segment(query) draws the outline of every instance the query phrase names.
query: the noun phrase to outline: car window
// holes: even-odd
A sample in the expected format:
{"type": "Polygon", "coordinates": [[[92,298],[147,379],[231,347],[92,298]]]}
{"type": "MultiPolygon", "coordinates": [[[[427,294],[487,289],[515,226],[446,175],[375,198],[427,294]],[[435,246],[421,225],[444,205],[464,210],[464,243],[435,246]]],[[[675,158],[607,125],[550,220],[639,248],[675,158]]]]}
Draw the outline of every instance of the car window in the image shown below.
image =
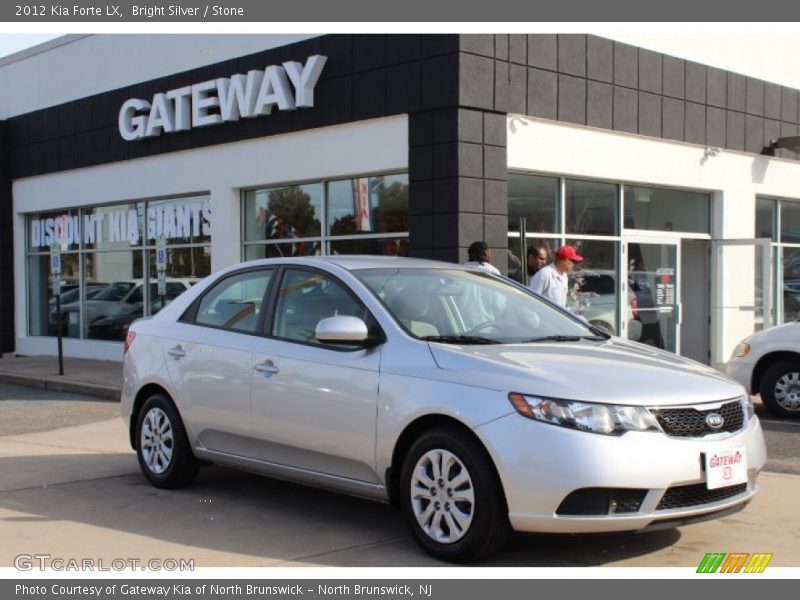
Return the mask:
{"type": "Polygon", "coordinates": [[[115,282],[102,289],[93,299],[100,301],[113,301],[117,302],[121,301],[126,294],[131,291],[136,284],[133,282],[126,282],[115,282]]]}
{"type": "Polygon", "coordinates": [[[245,272],[225,278],[203,296],[198,308],[195,323],[250,333],[256,332],[263,299],[272,276],[273,270],[258,270],[245,272]]]}
{"type": "Polygon", "coordinates": [[[321,273],[290,269],[285,271],[278,294],[272,331],[274,336],[299,342],[321,344],[315,337],[316,327],[320,320],[334,316],[355,316],[366,321],[366,309],[352,297],[350,293],[337,281],[321,273]]]}

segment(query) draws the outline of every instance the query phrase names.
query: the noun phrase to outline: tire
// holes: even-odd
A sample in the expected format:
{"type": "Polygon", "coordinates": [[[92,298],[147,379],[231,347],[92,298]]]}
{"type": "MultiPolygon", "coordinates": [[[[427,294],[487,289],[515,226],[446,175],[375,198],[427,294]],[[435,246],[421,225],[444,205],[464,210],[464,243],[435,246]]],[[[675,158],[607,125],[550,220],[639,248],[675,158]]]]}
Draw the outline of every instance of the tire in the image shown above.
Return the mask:
{"type": "Polygon", "coordinates": [[[793,361],[780,361],[767,369],[761,381],[760,394],[765,407],[775,416],[783,418],[800,418],[800,363],[793,361]]]}
{"type": "Polygon", "coordinates": [[[452,425],[434,429],[424,433],[413,443],[402,466],[401,477],[401,504],[408,524],[416,541],[428,554],[440,560],[459,563],[471,561],[498,551],[506,543],[511,531],[502,487],[490,457],[478,442],[452,425]],[[437,465],[447,465],[444,474],[437,465]],[[457,482],[452,488],[447,484],[457,482]]]}
{"type": "Polygon", "coordinates": [[[192,453],[184,427],[178,412],[169,398],[162,394],[156,394],[147,399],[139,412],[136,433],[136,449],[140,467],[147,480],[154,486],[160,488],[174,488],[183,487],[193,482],[199,467],[199,463],[192,453]]]}

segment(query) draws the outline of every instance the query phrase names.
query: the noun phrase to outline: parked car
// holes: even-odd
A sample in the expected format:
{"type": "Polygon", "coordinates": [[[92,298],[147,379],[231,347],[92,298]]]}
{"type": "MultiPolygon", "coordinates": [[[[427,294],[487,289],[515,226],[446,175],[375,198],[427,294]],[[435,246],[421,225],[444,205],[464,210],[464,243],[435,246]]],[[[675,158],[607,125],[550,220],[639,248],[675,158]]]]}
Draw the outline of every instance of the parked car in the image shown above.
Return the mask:
{"type": "Polygon", "coordinates": [[[761,331],[745,338],[736,347],[726,369],[728,375],[741,383],[751,394],[760,394],[765,407],[775,416],[786,418],[800,418],[800,322],[792,322],[761,331]]]}
{"type": "Polygon", "coordinates": [[[573,316],[509,280],[447,263],[393,257],[330,256],[258,260],[230,267],[203,280],[152,317],[133,322],[126,337],[121,412],[145,478],[156,487],[171,488],[190,484],[202,463],[210,462],[392,503],[402,508],[414,539],[434,558],[466,562],[500,548],[512,530],[559,533],[645,531],[728,515],[743,508],[757,492],[757,476],[766,461],[763,433],[744,388],[708,367],[649,346],[600,334],[573,316]]]}
{"type": "MultiPolygon", "coordinates": [[[[57,304],[56,297],[54,296],[48,300],[48,335],[57,335],[59,319],[57,313],[57,304]]],[[[65,291],[62,286],[61,302],[62,308],[66,305],[72,305],[79,302],[79,288],[76,284],[65,291]]],[[[85,296],[88,300],[93,298],[109,284],[101,283],[88,282],[84,284],[85,296]]],[[[62,309],[61,321],[62,333],[66,333],[66,329],[68,326],[68,313],[62,309]]]]}
{"type": "MultiPolygon", "coordinates": [[[[143,316],[143,307],[141,306],[133,312],[114,315],[100,318],[96,320],[89,326],[88,337],[91,339],[97,339],[115,341],[124,341],[130,324],[143,316]]],[[[161,297],[156,297],[151,303],[150,314],[156,314],[165,305],[172,301],[165,298],[163,302],[161,297]]]]}
{"type": "MultiPolygon", "coordinates": [[[[110,316],[134,314],[138,311],[140,315],[144,300],[144,288],[142,280],[119,280],[109,284],[85,303],[84,321],[91,327],[98,320],[110,316]]],[[[171,300],[191,287],[198,280],[186,278],[187,279],[168,279],[166,283],[166,298],[171,300]]],[[[62,305],[62,313],[68,318],[70,312],[78,313],[80,309],[80,301],[75,301],[62,305]]],[[[157,282],[150,282],[150,298],[157,298],[157,282]]]]}

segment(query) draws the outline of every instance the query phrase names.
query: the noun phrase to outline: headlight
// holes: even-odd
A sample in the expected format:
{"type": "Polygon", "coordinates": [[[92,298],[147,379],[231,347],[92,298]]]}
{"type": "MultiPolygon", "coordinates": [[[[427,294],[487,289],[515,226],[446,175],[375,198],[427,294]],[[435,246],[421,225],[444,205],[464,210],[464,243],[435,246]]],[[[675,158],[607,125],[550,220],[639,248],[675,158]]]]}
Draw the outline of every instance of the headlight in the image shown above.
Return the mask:
{"type": "Polygon", "coordinates": [[[523,395],[518,393],[510,393],[508,398],[519,414],[538,421],[584,431],[608,435],[620,435],[628,431],[660,431],[659,427],[653,415],[644,407],[609,405],[523,395]]]}
{"type": "Polygon", "coordinates": [[[749,343],[741,342],[736,347],[733,353],[733,358],[739,358],[747,356],[750,352],[751,348],[749,343]]]}
{"type": "Polygon", "coordinates": [[[744,416],[744,423],[747,424],[754,415],[754,404],[749,394],[744,394],[741,399],[744,416]]]}

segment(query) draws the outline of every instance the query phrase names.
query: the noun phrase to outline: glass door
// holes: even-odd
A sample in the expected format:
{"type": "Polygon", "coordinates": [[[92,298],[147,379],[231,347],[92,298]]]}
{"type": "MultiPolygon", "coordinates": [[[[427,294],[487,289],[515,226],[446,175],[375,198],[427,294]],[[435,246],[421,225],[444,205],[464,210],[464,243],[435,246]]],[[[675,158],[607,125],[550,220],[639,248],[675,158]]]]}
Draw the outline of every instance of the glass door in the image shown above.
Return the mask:
{"type": "Polygon", "coordinates": [[[627,290],[627,303],[630,307],[632,320],[627,330],[627,338],[676,353],[680,353],[680,339],[679,328],[681,320],[681,310],[679,277],[680,251],[679,241],[673,238],[643,237],[628,237],[623,245],[623,268],[626,272],[627,290]]]}

